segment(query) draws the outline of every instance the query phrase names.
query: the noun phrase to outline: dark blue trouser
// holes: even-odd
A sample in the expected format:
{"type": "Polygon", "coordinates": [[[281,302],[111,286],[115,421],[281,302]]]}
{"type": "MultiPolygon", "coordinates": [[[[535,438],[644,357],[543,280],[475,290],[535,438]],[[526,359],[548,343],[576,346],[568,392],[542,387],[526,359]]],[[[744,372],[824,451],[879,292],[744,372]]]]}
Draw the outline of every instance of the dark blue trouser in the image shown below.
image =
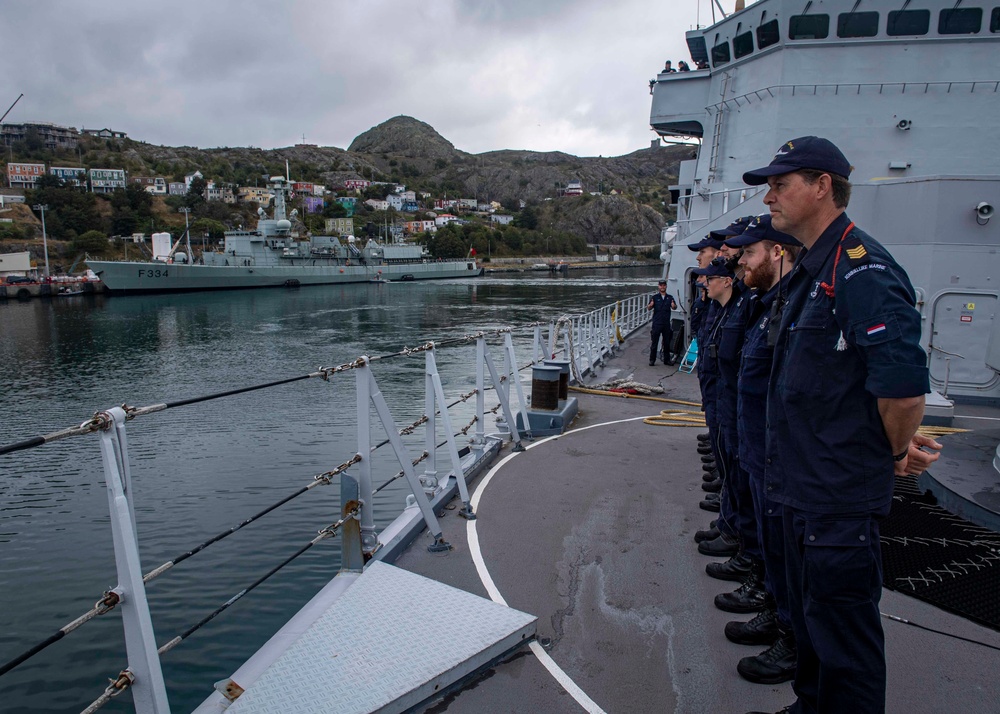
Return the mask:
{"type": "Polygon", "coordinates": [[[775,600],[778,618],[783,625],[791,627],[791,621],[789,612],[784,549],[785,548],[782,509],[780,505],[766,499],[765,495],[763,474],[756,475],[751,471],[748,476],[764,566],[765,589],[775,600]]]}
{"type": "Polygon", "coordinates": [[[736,489],[738,478],[736,473],[738,466],[734,451],[736,444],[730,444],[723,430],[719,428],[718,451],[716,455],[716,462],[722,482],[722,489],[720,493],[720,516],[717,527],[728,535],[735,537],[743,544],[743,536],[741,526],[736,489]]]}
{"type": "Polygon", "coordinates": [[[726,462],[723,441],[717,418],[717,410],[715,406],[716,391],[718,384],[717,379],[713,376],[704,378],[699,374],[703,398],[703,407],[710,438],[710,443],[720,477],[722,477],[724,486],[720,496],[720,515],[717,521],[717,528],[723,533],[732,538],[739,538],[734,508],[731,501],[727,498],[725,486],[726,470],[726,462]]]}
{"type": "Polygon", "coordinates": [[[744,552],[755,560],[762,561],[763,555],[757,517],[751,492],[748,474],[735,452],[735,444],[732,460],[732,467],[729,479],[731,483],[729,487],[734,502],[736,523],[739,531],[744,552]]]}
{"type": "Polygon", "coordinates": [[[651,329],[651,343],[649,359],[650,362],[655,362],[657,356],[659,343],[662,337],[663,347],[664,362],[671,361],[672,328],[669,324],[659,325],[654,324],[651,329]]]}
{"type": "Polygon", "coordinates": [[[798,652],[798,660],[793,689],[799,698],[791,711],[806,714],[883,714],[885,707],[886,672],[883,634],[878,605],[881,596],[882,574],[878,519],[868,514],[820,516],[783,506],[786,566],[790,611],[798,652]]]}

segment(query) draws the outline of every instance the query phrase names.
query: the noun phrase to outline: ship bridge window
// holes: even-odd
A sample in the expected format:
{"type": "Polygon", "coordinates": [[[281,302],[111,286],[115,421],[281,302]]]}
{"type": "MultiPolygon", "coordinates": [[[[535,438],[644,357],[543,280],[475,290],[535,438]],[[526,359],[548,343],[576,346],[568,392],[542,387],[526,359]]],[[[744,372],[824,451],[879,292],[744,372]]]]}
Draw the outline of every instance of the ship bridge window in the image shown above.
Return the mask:
{"type": "Polygon", "coordinates": [[[1000,32],[1000,7],[993,9],[991,14],[990,25],[990,32],[995,33],[1000,32]]]}
{"type": "Polygon", "coordinates": [[[780,38],[779,22],[775,19],[761,25],[756,29],[757,39],[757,43],[758,49],[763,49],[779,42],[780,38]]]}
{"type": "Polygon", "coordinates": [[[929,31],[930,10],[901,10],[899,11],[889,11],[886,31],[889,36],[924,35],[929,31]]]}
{"type": "Polygon", "coordinates": [[[878,34],[879,12],[851,12],[838,15],[837,36],[841,38],[873,37],[878,34]]]}
{"type": "Polygon", "coordinates": [[[943,35],[958,34],[974,34],[980,31],[982,23],[982,8],[954,8],[941,10],[939,15],[938,32],[943,35]]]}
{"type": "Polygon", "coordinates": [[[752,32],[748,31],[744,33],[736,35],[733,40],[733,52],[736,59],[746,56],[752,53],[754,49],[752,32]]]}
{"type": "Polygon", "coordinates": [[[712,49],[712,64],[716,67],[728,63],[731,58],[728,40],[723,42],[715,45],[712,49]]]}
{"type": "Polygon", "coordinates": [[[789,26],[789,40],[815,39],[823,39],[829,36],[829,16],[825,14],[815,14],[813,15],[798,15],[790,17],[789,26]]]}

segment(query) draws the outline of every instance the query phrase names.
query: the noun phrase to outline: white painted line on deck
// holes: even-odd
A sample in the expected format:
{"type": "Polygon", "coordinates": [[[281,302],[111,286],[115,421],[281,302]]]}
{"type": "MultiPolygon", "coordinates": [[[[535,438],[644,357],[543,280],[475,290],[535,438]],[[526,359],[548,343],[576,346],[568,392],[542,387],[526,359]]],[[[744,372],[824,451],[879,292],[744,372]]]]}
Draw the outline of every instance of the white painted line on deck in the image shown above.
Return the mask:
{"type": "Polygon", "coordinates": [[[963,415],[955,414],[954,417],[956,419],[970,419],[987,420],[1000,421],[1000,417],[989,417],[981,416],[963,415]]]}
{"type": "MultiPolygon", "coordinates": [[[[529,645],[534,655],[560,685],[586,711],[591,714],[606,714],[603,709],[586,694],[573,680],[551,657],[537,641],[532,641],[529,645]]],[[[482,583],[493,601],[506,606],[507,602],[500,593],[487,568],[480,548],[477,527],[478,520],[467,521],[467,538],[472,559],[482,583]]],[[[480,499],[485,489],[500,469],[521,452],[513,452],[505,457],[491,469],[477,487],[471,498],[471,506],[474,512],[478,513],[480,499]]],[[[643,416],[595,424],[570,431],[560,435],[554,435],[527,445],[526,450],[531,449],[555,439],[564,438],[575,433],[595,428],[645,419],[647,417],[643,416]]]]}

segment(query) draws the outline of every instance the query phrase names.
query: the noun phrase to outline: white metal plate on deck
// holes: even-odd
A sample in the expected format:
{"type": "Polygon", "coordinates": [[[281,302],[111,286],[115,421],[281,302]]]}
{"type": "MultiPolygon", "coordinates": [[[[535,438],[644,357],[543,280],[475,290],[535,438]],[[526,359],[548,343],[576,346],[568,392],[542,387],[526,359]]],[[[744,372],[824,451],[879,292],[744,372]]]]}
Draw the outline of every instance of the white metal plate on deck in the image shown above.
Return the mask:
{"type": "Polygon", "coordinates": [[[228,708],[232,714],[273,713],[303,714],[310,713],[367,714],[373,712],[404,712],[527,639],[534,633],[536,617],[381,562],[373,562],[349,589],[228,708]]]}

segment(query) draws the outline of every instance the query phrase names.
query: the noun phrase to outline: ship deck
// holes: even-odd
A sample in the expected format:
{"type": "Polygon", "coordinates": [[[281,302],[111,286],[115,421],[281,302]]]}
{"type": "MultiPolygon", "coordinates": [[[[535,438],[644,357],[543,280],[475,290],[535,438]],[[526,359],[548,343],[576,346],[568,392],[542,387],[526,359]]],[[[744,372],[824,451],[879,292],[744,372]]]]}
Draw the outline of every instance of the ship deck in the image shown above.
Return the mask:
{"type": "MultiPolygon", "coordinates": [[[[737,617],[714,608],[712,597],[737,585],[708,577],[703,566],[712,560],[698,553],[692,536],[715,516],[699,508],[702,478],[694,428],[651,427],[641,420],[667,406],[659,402],[578,394],[580,413],[570,432],[533,443],[527,451],[500,461],[471,487],[479,499],[475,524],[478,546],[469,537],[470,525],[449,509],[441,522],[454,549],[446,555],[429,555],[417,540],[395,565],[479,595],[491,596],[479,573],[484,570],[507,605],[538,616],[537,635],[551,661],[550,667],[526,648],[426,711],[459,714],[466,712],[717,712],[776,711],[794,700],[790,684],[763,686],[743,681],[735,671],[737,661],[762,649],[731,644],[723,635],[724,624],[737,617]]],[[[887,712],[1000,711],[1000,689],[994,684],[1000,652],[893,621],[884,621],[888,667],[887,712]]],[[[646,367],[645,338],[637,335],[598,377],[598,381],[626,373],[647,384],[662,383],[671,398],[699,400],[697,378],[664,366],[646,367]]],[[[881,602],[882,612],[1000,648],[1000,634],[910,597],[886,589],[881,602]]],[[[983,423],[957,420],[955,425],[981,429],[983,423]]],[[[448,631],[442,631],[440,644],[447,647],[448,631]]]]}

